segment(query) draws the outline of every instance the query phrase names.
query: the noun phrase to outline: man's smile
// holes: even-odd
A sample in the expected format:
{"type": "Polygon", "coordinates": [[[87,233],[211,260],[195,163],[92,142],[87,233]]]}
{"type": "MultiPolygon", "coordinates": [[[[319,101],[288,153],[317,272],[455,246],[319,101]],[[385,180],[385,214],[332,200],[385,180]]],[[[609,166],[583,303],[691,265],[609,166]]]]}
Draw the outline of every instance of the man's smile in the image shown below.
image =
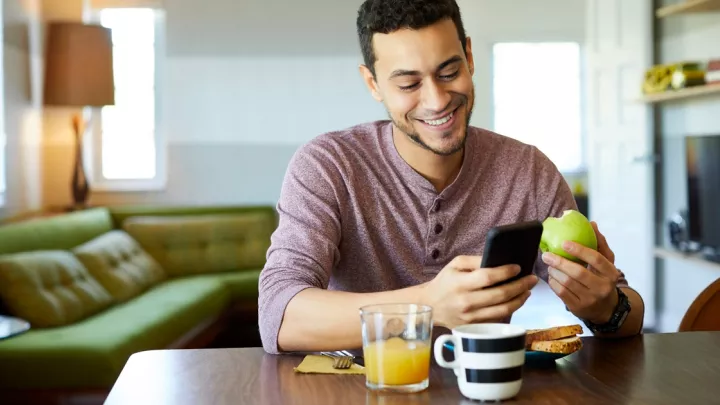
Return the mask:
{"type": "Polygon", "coordinates": [[[423,123],[427,127],[433,130],[446,130],[452,127],[456,120],[458,106],[453,110],[443,116],[435,117],[431,119],[417,119],[417,121],[423,123]]]}

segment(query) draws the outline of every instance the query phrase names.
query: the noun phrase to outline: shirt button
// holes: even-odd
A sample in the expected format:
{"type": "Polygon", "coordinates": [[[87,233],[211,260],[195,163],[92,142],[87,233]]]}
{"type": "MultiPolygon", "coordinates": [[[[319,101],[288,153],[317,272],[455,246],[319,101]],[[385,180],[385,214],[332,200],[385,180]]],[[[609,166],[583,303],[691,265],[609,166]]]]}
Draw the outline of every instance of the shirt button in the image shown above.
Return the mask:
{"type": "Polygon", "coordinates": [[[443,228],[444,227],[440,224],[436,224],[434,230],[436,234],[438,234],[442,232],[443,228]]]}
{"type": "Polygon", "coordinates": [[[439,251],[438,249],[434,249],[432,253],[432,257],[433,259],[437,259],[439,256],[439,251]]]}
{"type": "Polygon", "coordinates": [[[437,212],[440,210],[441,206],[441,202],[439,201],[437,201],[434,208],[434,211],[437,212]]]}

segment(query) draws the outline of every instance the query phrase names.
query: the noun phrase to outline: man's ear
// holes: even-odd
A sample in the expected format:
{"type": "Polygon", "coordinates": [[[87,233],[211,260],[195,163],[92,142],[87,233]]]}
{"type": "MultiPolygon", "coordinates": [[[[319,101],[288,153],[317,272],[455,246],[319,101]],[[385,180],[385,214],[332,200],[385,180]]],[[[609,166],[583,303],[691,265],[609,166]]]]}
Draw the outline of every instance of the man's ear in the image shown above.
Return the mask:
{"type": "Polygon", "coordinates": [[[469,69],[471,76],[474,75],[474,61],[472,52],[471,39],[470,37],[466,37],[466,57],[469,69]]]}
{"type": "Polygon", "coordinates": [[[371,93],[373,98],[378,102],[382,102],[382,97],[381,95],[373,74],[367,66],[362,63],[359,67],[360,73],[367,87],[371,93]]]}

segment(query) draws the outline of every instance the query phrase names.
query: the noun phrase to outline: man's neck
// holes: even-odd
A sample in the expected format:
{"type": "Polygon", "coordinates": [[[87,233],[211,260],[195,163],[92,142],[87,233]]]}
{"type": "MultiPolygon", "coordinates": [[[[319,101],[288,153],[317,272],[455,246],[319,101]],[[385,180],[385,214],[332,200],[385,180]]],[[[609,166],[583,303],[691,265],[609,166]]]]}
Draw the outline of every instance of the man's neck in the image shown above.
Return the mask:
{"type": "Polygon", "coordinates": [[[440,156],[412,142],[405,134],[400,131],[393,124],[393,141],[396,149],[401,157],[417,172],[433,184],[437,192],[440,193],[454,181],[461,169],[464,156],[464,148],[451,156],[440,156]]]}

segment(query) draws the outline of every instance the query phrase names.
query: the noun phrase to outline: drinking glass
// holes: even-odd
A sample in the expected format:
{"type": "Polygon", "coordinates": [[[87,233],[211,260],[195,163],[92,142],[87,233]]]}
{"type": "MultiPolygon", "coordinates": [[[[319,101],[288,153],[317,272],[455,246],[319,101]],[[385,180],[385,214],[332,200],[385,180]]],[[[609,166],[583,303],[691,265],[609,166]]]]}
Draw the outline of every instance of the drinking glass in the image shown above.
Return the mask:
{"type": "Polygon", "coordinates": [[[366,380],[366,387],[371,390],[409,393],[421,391],[429,386],[429,372],[431,357],[432,307],[414,304],[379,304],[366,306],[360,309],[366,380]]]}

